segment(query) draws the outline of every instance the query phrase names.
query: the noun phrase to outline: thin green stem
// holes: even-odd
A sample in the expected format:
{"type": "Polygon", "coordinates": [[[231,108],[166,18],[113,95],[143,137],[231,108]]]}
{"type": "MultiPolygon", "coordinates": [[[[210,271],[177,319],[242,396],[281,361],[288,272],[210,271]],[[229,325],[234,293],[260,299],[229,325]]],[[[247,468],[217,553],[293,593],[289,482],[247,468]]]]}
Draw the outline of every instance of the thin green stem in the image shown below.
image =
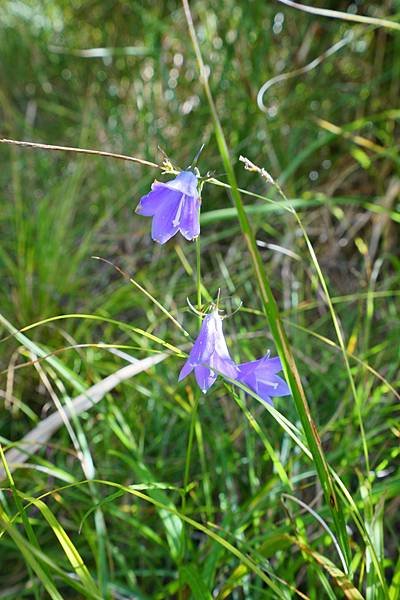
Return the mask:
{"type": "MultiPolygon", "coordinates": [[[[196,239],[196,276],[197,298],[197,307],[198,311],[201,311],[202,299],[202,294],[201,271],[201,250],[200,235],[196,239]]],[[[201,326],[201,317],[199,317],[200,323],[201,326]]]]}
{"type": "Polygon", "coordinates": [[[265,169],[260,168],[253,164],[247,159],[242,159],[245,164],[245,169],[257,171],[268,182],[275,186],[278,192],[285,202],[287,202],[300,228],[307,245],[308,250],[316,271],[328,305],[329,310],[342,354],[352,393],[356,407],[363,447],[364,458],[366,467],[367,479],[369,478],[370,466],[368,448],[361,410],[362,404],[356,388],[355,381],[352,373],[344,339],[338,318],[335,312],[329,290],[310,239],[306,230],[298,214],[279,184],[271,176],[265,169]]]}
{"type": "Polygon", "coordinates": [[[352,373],[343,335],[341,329],[339,321],[335,312],[329,290],[310,239],[306,230],[297,212],[290,202],[279,183],[273,179],[269,173],[263,168],[258,167],[245,158],[241,157],[242,162],[244,162],[246,169],[258,172],[267,182],[275,186],[282,199],[287,203],[297,222],[305,239],[308,250],[326,299],[339,344],[342,354],[357,412],[362,442],[367,475],[367,479],[369,478],[370,466],[368,448],[361,410],[362,406],[352,373]]]}
{"type": "MultiPolygon", "coordinates": [[[[353,397],[355,402],[362,441],[363,450],[367,476],[369,479],[370,466],[368,448],[365,431],[363,423],[361,408],[361,401],[359,397],[351,370],[349,359],[341,329],[340,324],[335,311],[333,305],[325,279],[322,272],[315,252],[308,235],[296,211],[293,208],[293,212],[302,232],[317,273],[320,282],[323,289],[338,341],[341,350],[353,397]]],[[[282,191],[283,197],[285,197],[282,191]]]]}
{"type": "MultiPolygon", "coordinates": [[[[194,436],[196,427],[199,399],[200,393],[197,391],[191,414],[191,418],[185,463],[183,489],[181,507],[181,511],[182,515],[186,515],[187,493],[187,488],[189,484],[190,470],[193,445],[194,436]]],[[[181,545],[179,561],[180,567],[183,564],[186,552],[186,527],[185,521],[182,522],[181,545]]],[[[183,600],[183,588],[181,584],[179,587],[179,600],[183,600]]]]}
{"type": "Polygon", "coordinates": [[[182,500],[182,513],[185,513],[186,505],[186,497],[187,487],[189,483],[190,469],[195,429],[195,426],[197,418],[199,399],[200,394],[196,392],[196,397],[193,406],[191,414],[191,420],[190,425],[188,442],[186,454],[184,476],[184,488],[182,500]]]}
{"type": "MultiPolygon", "coordinates": [[[[10,486],[15,503],[25,529],[30,544],[34,547],[38,549],[40,548],[39,544],[29,519],[20,499],[10,470],[1,443],[0,446],[0,460],[2,464],[10,486]]],[[[39,598],[39,596],[36,584],[33,588],[35,598],[39,598]]],[[[27,562],[27,568],[31,578],[32,576],[32,570],[31,565],[27,562]]],[[[47,570],[43,565],[42,567],[48,577],[49,575],[47,570]]],[[[4,514],[0,506],[0,516],[4,514]]]]}

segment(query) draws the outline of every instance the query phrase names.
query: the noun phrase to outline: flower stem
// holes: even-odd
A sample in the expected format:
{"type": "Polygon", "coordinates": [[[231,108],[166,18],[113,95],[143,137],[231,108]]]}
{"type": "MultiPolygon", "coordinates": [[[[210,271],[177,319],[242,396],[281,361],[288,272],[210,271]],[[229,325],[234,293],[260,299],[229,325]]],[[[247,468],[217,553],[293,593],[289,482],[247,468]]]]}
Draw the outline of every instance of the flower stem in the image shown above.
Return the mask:
{"type": "Polygon", "coordinates": [[[200,394],[196,392],[196,397],[192,408],[189,435],[187,448],[186,455],[184,477],[184,491],[182,501],[182,512],[185,513],[186,503],[186,489],[188,485],[189,481],[190,469],[191,457],[193,445],[194,435],[198,409],[199,399],[200,394]]]}
{"type": "MultiPolygon", "coordinates": [[[[181,507],[181,514],[185,516],[186,512],[186,503],[187,489],[189,482],[191,460],[194,436],[196,425],[200,393],[197,390],[195,399],[192,408],[188,442],[187,446],[185,463],[184,476],[183,489],[181,507]]],[[[182,527],[180,551],[179,564],[183,565],[186,552],[186,523],[182,520],[182,527]]],[[[179,600],[183,600],[183,588],[181,584],[179,587],[179,600]]]]}
{"type": "MultiPolygon", "coordinates": [[[[197,311],[201,311],[202,300],[201,279],[201,254],[200,235],[196,239],[196,276],[197,298],[197,311]]],[[[202,319],[200,315],[199,318],[199,325],[201,326],[202,319]]]]}

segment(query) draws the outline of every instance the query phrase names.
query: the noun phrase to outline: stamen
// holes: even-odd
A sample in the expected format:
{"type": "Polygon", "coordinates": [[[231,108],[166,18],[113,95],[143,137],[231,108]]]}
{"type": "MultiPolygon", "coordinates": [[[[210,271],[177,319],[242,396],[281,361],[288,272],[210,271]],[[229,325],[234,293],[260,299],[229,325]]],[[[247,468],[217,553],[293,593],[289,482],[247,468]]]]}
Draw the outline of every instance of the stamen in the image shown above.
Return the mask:
{"type": "Polygon", "coordinates": [[[179,226],[181,217],[181,213],[182,213],[185,196],[183,195],[180,201],[175,217],[172,222],[172,223],[174,227],[179,226]]]}

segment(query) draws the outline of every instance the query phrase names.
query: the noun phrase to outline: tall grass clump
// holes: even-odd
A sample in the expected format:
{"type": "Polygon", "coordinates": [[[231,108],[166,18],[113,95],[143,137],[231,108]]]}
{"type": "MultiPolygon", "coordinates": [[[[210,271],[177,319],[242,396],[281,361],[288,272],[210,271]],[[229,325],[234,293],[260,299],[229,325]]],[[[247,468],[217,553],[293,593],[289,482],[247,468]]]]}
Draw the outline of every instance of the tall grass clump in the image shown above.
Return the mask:
{"type": "Polygon", "coordinates": [[[218,6],[204,0],[144,4],[136,1],[72,3],[56,0],[51,3],[5,1],[0,20],[1,277],[0,550],[0,598],[177,599],[343,598],[373,600],[400,598],[400,558],[397,541],[399,482],[399,224],[400,220],[399,125],[400,22],[397,2],[322,3],[315,6],[284,0],[271,3],[229,1],[218,6]]]}

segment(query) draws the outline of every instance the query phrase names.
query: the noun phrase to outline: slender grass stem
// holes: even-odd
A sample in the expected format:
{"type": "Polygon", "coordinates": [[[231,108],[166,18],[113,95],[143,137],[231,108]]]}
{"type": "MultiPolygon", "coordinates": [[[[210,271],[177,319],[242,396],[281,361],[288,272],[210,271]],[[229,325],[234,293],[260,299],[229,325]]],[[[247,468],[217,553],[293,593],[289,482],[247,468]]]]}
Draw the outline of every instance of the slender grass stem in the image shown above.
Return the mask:
{"type": "MultiPolygon", "coordinates": [[[[197,390],[194,402],[192,407],[190,425],[185,461],[184,478],[181,508],[182,515],[186,515],[187,497],[187,489],[189,484],[191,460],[192,454],[194,437],[195,433],[198,409],[199,399],[200,394],[197,390]]],[[[182,523],[181,551],[179,559],[180,566],[183,564],[187,548],[186,525],[184,520],[182,523]]],[[[181,583],[179,587],[179,600],[183,599],[183,587],[181,583]]]]}
{"type": "Polygon", "coordinates": [[[197,419],[199,399],[199,393],[196,393],[195,401],[192,408],[190,425],[188,441],[186,454],[184,476],[184,490],[182,500],[182,512],[185,513],[186,505],[187,487],[189,483],[190,469],[194,437],[196,419],[197,419]]]}
{"type": "Polygon", "coordinates": [[[158,164],[142,159],[122,154],[83,148],[66,146],[54,145],[24,141],[1,138],[0,143],[1,143],[24,147],[40,149],[51,151],[57,151],[68,152],[106,157],[132,162],[155,168],[161,168],[158,164]]]}
{"type": "MultiPolygon", "coordinates": [[[[19,496],[15,484],[14,480],[1,444],[0,445],[0,460],[9,483],[15,503],[17,509],[21,517],[22,522],[30,544],[39,550],[40,547],[25,509],[19,496]]],[[[5,520],[6,513],[4,513],[0,505],[0,522],[5,520]]],[[[40,597],[36,584],[33,588],[33,592],[36,598],[40,597]]],[[[31,577],[33,576],[33,570],[29,562],[27,565],[28,571],[31,577]]],[[[44,567],[42,567],[45,572],[47,578],[49,575],[48,570],[44,567]]],[[[9,519],[6,516],[6,521],[9,519]]]]}
{"type": "MultiPolygon", "coordinates": [[[[201,250],[200,235],[196,239],[196,276],[197,298],[197,307],[198,311],[201,311],[202,299],[202,294],[201,271],[201,250]]],[[[199,323],[201,326],[201,317],[199,317],[199,323]]]]}
{"type": "Polygon", "coordinates": [[[359,23],[398,30],[400,30],[400,23],[399,23],[386,19],[355,14],[334,10],[319,8],[313,6],[309,6],[305,4],[301,4],[292,0],[279,0],[277,1],[288,6],[314,15],[321,16],[359,23]]]}

